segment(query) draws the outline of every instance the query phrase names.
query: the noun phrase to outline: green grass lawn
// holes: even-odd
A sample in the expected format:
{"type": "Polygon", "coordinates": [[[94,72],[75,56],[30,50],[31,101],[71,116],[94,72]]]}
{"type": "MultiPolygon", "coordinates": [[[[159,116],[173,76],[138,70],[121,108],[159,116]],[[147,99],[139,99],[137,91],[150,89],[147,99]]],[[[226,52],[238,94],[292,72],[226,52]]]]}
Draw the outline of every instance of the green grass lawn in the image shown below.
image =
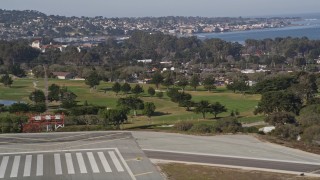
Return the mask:
{"type": "MultiPolygon", "coordinates": [[[[217,115],[223,117],[230,115],[231,110],[238,110],[240,113],[240,121],[246,123],[261,121],[263,117],[254,115],[253,111],[260,98],[260,95],[251,95],[235,94],[227,90],[223,87],[219,87],[213,92],[204,91],[202,87],[198,87],[198,91],[193,91],[193,88],[188,87],[186,92],[192,94],[194,101],[198,102],[201,100],[207,100],[212,103],[217,102],[217,101],[226,106],[228,112],[217,115]]],[[[127,96],[122,94],[117,95],[113,92],[109,90],[105,91],[104,89],[110,89],[113,85],[102,81],[96,90],[90,90],[88,86],[82,81],[67,80],[49,79],[49,85],[54,83],[66,87],[77,95],[78,104],[83,104],[85,100],[90,104],[101,105],[109,107],[116,107],[117,99],[121,97],[127,96]]],[[[192,112],[188,112],[182,107],[178,107],[178,104],[171,102],[166,95],[161,99],[154,97],[150,97],[144,92],[142,99],[149,102],[154,102],[157,108],[156,111],[157,111],[156,115],[152,117],[152,123],[159,124],[172,124],[181,121],[209,122],[212,121],[213,115],[207,113],[207,120],[202,120],[201,114],[196,114],[192,112]]],[[[30,102],[28,97],[31,92],[34,91],[33,81],[37,81],[37,88],[44,90],[44,83],[43,79],[34,79],[24,78],[22,79],[15,79],[13,84],[10,88],[0,85],[0,99],[30,102]]],[[[150,123],[147,117],[141,116],[136,117],[130,117],[129,120],[134,122],[127,125],[127,127],[142,126],[150,123]]],[[[149,86],[155,87],[154,85],[144,84],[143,87],[146,93],[149,86]]],[[[165,88],[161,89],[165,91],[165,88]]]]}

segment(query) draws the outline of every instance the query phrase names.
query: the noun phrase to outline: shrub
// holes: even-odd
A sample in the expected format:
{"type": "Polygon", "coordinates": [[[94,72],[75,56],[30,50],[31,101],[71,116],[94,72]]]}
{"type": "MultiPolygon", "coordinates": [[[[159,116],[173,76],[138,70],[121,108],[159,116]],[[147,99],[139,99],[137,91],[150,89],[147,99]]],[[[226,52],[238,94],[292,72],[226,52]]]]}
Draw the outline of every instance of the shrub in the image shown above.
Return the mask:
{"type": "Polygon", "coordinates": [[[65,119],[65,126],[74,125],[78,125],[78,121],[77,116],[66,116],[65,119]]]}
{"type": "Polygon", "coordinates": [[[33,112],[42,113],[46,111],[46,104],[44,103],[37,103],[35,104],[31,106],[30,105],[30,110],[33,112]]]}
{"type": "Polygon", "coordinates": [[[258,133],[259,131],[260,130],[256,127],[252,126],[253,127],[244,127],[243,130],[244,133],[258,133]]]}
{"type": "Polygon", "coordinates": [[[57,109],[59,110],[56,110],[55,109],[54,114],[63,114],[67,116],[71,113],[67,110],[63,109],[57,109]]]}
{"type": "Polygon", "coordinates": [[[187,122],[182,121],[182,122],[177,123],[174,125],[174,129],[178,130],[179,131],[186,131],[190,130],[193,126],[193,123],[187,122]]]}
{"type": "Polygon", "coordinates": [[[27,122],[28,117],[27,116],[23,116],[19,115],[18,116],[14,115],[8,115],[5,117],[0,117],[0,133],[18,133],[22,132],[22,125],[27,122]]]}
{"type": "Polygon", "coordinates": [[[97,115],[99,110],[99,109],[103,109],[106,107],[90,106],[83,106],[79,107],[74,107],[70,109],[71,114],[74,115],[78,116],[81,115],[86,115],[90,114],[91,115],[97,115]]]}
{"type": "Polygon", "coordinates": [[[213,127],[212,125],[204,124],[195,124],[195,126],[194,124],[190,130],[192,132],[204,134],[209,133],[211,133],[213,127]]]}
{"type": "Polygon", "coordinates": [[[315,144],[319,145],[320,143],[320,127],[319,125],[315,125],[310,127],[309,127],[305,129],[302,136],[302,140],[310,144],[315,144]]]}
{"type": "Polygon", "coordinates": [[[285,139],[292,140],[296,140],[301,131],[299,127],[296,126],[291,124],[286,124],[284,125],[278,126],[275,130],[271,132],[271,134],[280,138],[285,139]]]}
{"type": "Polygon", "coordinates": [[[264,121],[269,124],[272,125],[277,126],[287,124],[295,124],[296,122],[296,120],[294,114],[286,112],[275,112],[266,117],[264,121]]]}
{"type": "Polygon", "coordinates": [[[230,117],[232,118],[227,118],[220,120],[219,119],[215,125],[215,126],[218,130],[219,128],[221,132],[226,133],[234,133],[241,132],[242,130],[242,126],[240,122],[235,118],[234,118],[230,117]]]}
{"type": "Polygon", "coordinates": [[[158,98],[162,98],[164,94],[162,93],[164,92],[157,92],[156,95],[158,98]]]}
{"type": "Polygon", "coordinates": [[[107,130],[111,130],[111,128],[105,128],[104,126],[98,125],[78,125],[76,126],[67,126],[63,128],[60,128],[56,131],[63,132],[68,132],[85,131],[92,131],[107,130]]]}

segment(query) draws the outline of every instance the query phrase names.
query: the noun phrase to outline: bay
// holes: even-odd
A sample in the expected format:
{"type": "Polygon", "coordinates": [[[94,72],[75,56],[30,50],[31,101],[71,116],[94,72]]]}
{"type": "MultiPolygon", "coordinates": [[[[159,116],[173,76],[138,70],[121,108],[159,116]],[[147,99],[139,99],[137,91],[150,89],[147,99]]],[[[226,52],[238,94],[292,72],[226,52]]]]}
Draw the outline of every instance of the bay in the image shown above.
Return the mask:
{"type": "Polygon", "coordinates": [[[222,39],[226,41],[244,43],[246,39],[253,39],[260,40],[264,39],[269,38],[273,39],[279,37],[285,38],[286,37],[298,37],[296,38],[307,37],[308,39],[315,40],[320,40],[320,20],[319,16],[315,16],[317,17],[305,17],[304,21],[293,22],[296,26],[287,27],[281,28],[275,28],[255,30],[241,31],[228,32],[220,33],[201,33],[195,34],[198,38],[202,40],[212,38],[217,38],[222,39]]]}

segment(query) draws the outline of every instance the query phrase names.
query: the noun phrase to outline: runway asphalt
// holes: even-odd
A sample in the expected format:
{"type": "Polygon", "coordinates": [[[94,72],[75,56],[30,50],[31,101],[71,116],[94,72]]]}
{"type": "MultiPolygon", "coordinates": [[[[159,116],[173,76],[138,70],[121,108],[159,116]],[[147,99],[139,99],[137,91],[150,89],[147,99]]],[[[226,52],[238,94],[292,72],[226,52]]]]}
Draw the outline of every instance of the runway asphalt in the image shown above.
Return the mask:
{"type": "Polygon", "coordinates": [[[27,134],[0,134],[0,179],[16,179],[39,180],[45,179],[48,180],[96,180],[113,179],[126,180],[130,179],[135,180],[148,180],[153,179],[158,180],[165,179],[145,155],[132,136],[130,132],[75,132],[73,133],[49,133],[27,134]]]}
{"type": "Polygon", "coordinates": [[[141,132],[110,131],[106,132],[83,132],[61,133],[17,134],[0,134],[0,179],[25,179],[36,180],[40,179],[57,180],[75,180],[125,179],[152,180],[164,179],[157,168],[153,165],[149,159],[157,159],[171,161],[178,161],[188,163],[195,163],[210,164],[218,166],[227,166],[253,168],[291,172],[298,173],[307,173],[320,174],[320,156],[298,150],[260,141],[251,136],[243,135],[199,136],[194,136],[170,133],[154,132],[141,132]]]}
{"type": "MultiPolygon", "coordinates": [[[[193,163],[200,163],[220,165],[226,165],[244,167],[260,168],[277,170],[297,172],[298,173],[305,173],[316,172],[320,170],[320,164],[318,165],[306,164],[300,163],[282,162],[276,161],[258,160],[254,159],[236,158],[218,156],[204,155],[187,154],[170,152],[156,151],[144,150],[145,154],[152,159],[168,160],[175,161],[183,161],[193,163]]],[[[317,173],[320,174],[320,172],[317,173]]]]}

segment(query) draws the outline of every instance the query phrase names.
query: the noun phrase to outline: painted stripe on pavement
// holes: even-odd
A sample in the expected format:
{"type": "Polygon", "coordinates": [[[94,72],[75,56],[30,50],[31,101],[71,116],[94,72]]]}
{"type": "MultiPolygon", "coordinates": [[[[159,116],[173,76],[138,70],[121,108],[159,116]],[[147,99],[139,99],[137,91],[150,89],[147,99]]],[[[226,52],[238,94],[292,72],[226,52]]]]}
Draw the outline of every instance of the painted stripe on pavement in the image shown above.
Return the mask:
{"type": "Polygon", "coordinates": [[[112,172],[112,171],[108,162],[107,161],[105,156],[103,152],[98,152],[98,155],[101,161],[104,168],[105,172],[112,172]]]}
{"type": "Polygon", "coordinates": [[[37,157],[37,163],[36,176],[43,176],[43,154],[38,154],[37,157]]]}
{"type": "Polygon", "coordinates": [[[55,174],[57,175],[61,175],[62,174],[62,170],[61,163],[60,154],[54,154],[54,158],[55,170],[55,174]]]}
{"type": "Polygon", "coordinates": [[[78,163],[80,169],[80,173],[87,173],[87,171],[84,161],[82,154],[83,153],[76,153],[76,155],[78,163]]]}
{"type": "Polygon", "coordinates": [[[74,166],[73,165],[72,158],[70,153],[67,153],[65,154],[67,167],[68,173],[69,174],[75,174],[74,166]]]}
{"type": "Polygon", "coordinates": [[[109,154],[115,166],[118,171],[119,172],[123,172],[124,170],[122,166],[121,165],[121,164],[113,151],[108,151],[109,154]]]}
{"type": "Polygon", "coordinates": [[[4,178],[5,173],[7,166],[9,158],[9,156],[4,156],[1,163],[0,168],[0,178],[4,178]]]}
{"type": "Polygon", "coordinates": [[[94,173],[99,173],[100,172],[95,159],[92,152],[87,152],[87,155],[89,159],[89,161],[91,165],[92,169],[94,173]]]}
{"type": "Polygon", "coordinates": [[[10,177],[12,178],[13,177],[17,177],[19,168],[20,160],[21,156],[15,156],[14,159],[11,171],[10,177]]]}
{"type": "Polygon", "coordinates": [[[25,177],[29,177],[31,172],[32,157],[32,155],[27,155],[25,161],[24,171],[23,176],[25,177]]]}

